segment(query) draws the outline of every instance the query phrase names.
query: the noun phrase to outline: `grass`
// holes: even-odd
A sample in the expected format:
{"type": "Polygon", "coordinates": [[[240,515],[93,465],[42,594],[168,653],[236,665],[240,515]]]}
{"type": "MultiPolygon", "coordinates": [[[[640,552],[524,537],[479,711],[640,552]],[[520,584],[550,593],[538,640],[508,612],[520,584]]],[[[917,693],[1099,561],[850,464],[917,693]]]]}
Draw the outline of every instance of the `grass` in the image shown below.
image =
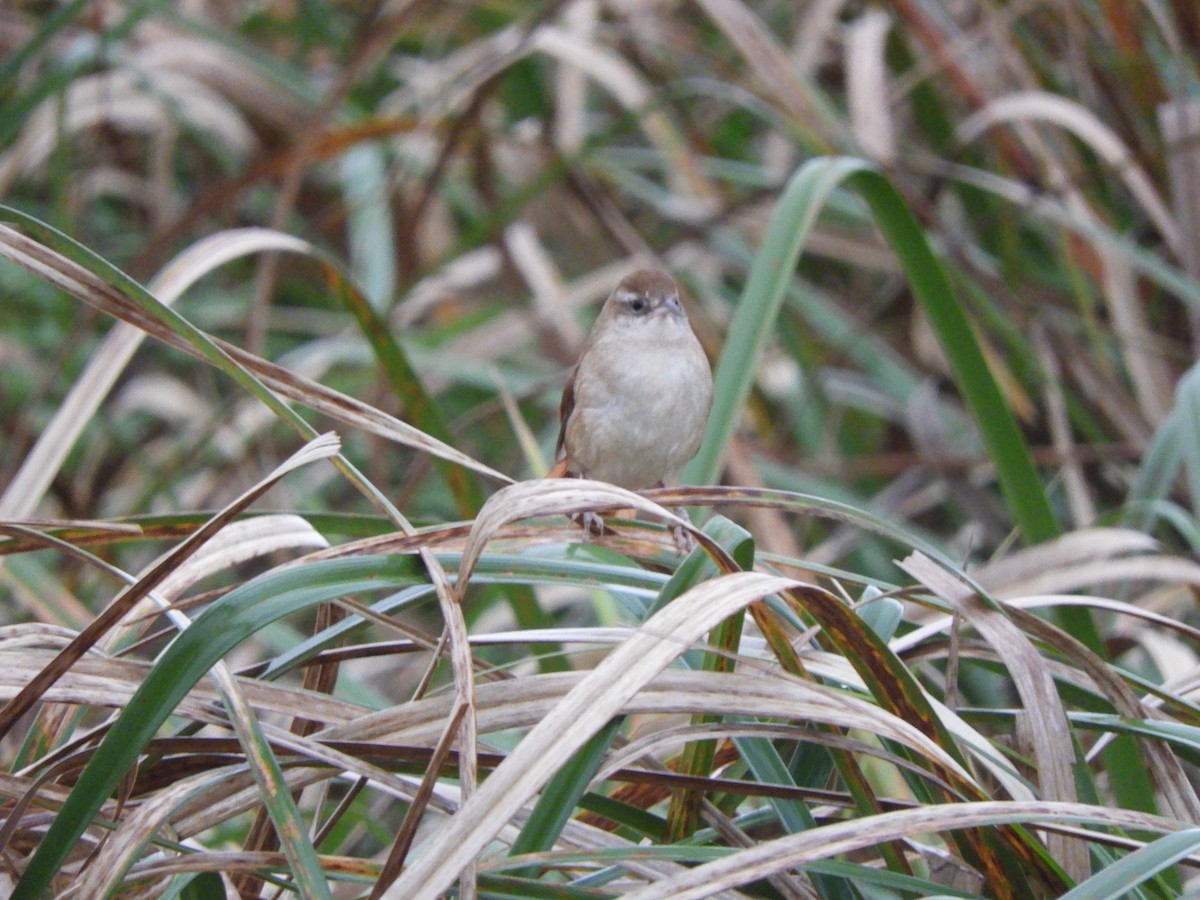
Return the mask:
{"type": "Polygon", "coordinates": [[[0,878],[12,896],[613,897],[1172,897],[1195,892],[1200,858],[1197,500],[1200,490],[1196,356],[1200,277],[1193,126],[1198,16],[1186,5],[970,3],[934,18],[925,4],[756,4],[727,0],[622,8],[574,3],[260,7],[74,4],[3,12],[0,147],[0,416],[0,760],[0,878]],[[717,396],[705,443],[678,485],[634,494],[598,482],[541,479],[552,460],[559,390],[597,305],[624,273],[650,263],[675,274],[714,368],[717,396]],[[568,513],[621,509],[612,534],[583,543],[568,513]],[[668,528],[677,507],[691,508],[696,550],[682,557],[668,528]]]}

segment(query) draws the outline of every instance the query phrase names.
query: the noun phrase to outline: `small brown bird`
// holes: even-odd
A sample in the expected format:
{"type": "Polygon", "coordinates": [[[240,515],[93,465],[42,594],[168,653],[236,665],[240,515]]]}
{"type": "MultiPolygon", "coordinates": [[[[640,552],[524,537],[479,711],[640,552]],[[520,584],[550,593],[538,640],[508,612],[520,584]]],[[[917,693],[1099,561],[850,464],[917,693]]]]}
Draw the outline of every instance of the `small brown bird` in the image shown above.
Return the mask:
{"type": "MultiPolygon", "coordinates": [[[[711,406],[713,385],[709,363],[683,309],[675,283],[667,274],[654,270],[639,270],[624,278],[608,298],[567,381],[560,406],[561,426],[557,447],[558,462],[550,475],[599,479],[634,491],[662,484],[698,452],[711,406]]],[[[602,530],[603,522],[596,514],[584,514],[585,534],[602,530]]],[[[690,546],[690,537],[681,529],[675,529],[675,539],[682,549],[690,546]]]]}

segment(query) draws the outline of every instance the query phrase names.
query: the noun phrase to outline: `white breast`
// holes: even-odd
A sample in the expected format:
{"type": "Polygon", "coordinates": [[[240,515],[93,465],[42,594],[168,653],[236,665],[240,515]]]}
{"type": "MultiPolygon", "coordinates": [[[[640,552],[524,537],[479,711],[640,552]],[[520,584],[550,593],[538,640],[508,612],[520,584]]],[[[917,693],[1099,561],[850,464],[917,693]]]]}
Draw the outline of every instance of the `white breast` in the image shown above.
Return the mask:
{"type": "Polygon", "coordinates": [[[575,386],[575,406],[567,426],[565,441],[568,458],[577,473],[634,490],[651,486],[673,476],[697,452],[711,404],[711,374],[701,348],[686,321],[666,316],[632,323],[635,327],[613,329],[590,347],[577,376],[575,386]]]}

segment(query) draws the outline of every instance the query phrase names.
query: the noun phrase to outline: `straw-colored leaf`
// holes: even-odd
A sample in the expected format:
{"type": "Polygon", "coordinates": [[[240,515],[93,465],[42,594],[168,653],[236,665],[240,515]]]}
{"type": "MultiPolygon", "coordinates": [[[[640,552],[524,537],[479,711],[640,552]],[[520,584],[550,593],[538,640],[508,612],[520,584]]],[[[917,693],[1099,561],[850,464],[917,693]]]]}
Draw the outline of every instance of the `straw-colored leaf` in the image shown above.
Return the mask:
{"type": "Polygon", "coordinates": [[[1087,822],[1160,831],[1182,828],[1181,824],[1145,814],[1076,803],[1044,801],[1031,801],[1022,803],[1000,803],[988,802],[938,805],[881,814],[870,818],[835,824],[762,843],[721,860],[696,867],[687,873],[627,894],[637,900],[690,900],[745,884],[785,867],[803,866],[807,862],[847,853],[885,841],[937,831],[1012,823],[1037,824],[1041,822],[1087,822]]]}
{"type": "Polygon", "coordinates": [[[549,772],[554,771],[652,678],[703,634],[733,612],[766,595],[796,583],[786,579],[745,572],[716,579],[691,590],[647,621],[636,635],[614,650],[545,717],[537,724],[476,793],[438,833],[387,892],[384,897],[437,897],[521,806],[545,783],[549,772]]]}
{"type": "MultiPolygon", "coordinates": [[[[1006,665],[1022,701],[1025,713],[1030,717],[1029,732],[1033,746],[1039,782],[1043,799],[1070,802],[1077,798],[1074,776],[1075,755],[1064,710],[1045,662],[1025,635],[1001,611],[986,603],[966,585],[956,580],[943,569],[918,553],[910,556],[899,565],[925,586],[960,611],[966,620],[982,634],[1006,665]]],[[[1084,878],[1088,870],[1087,854],[1080,845],[1051,836],[1053,854],[1074,879],[1084,878]]]]}

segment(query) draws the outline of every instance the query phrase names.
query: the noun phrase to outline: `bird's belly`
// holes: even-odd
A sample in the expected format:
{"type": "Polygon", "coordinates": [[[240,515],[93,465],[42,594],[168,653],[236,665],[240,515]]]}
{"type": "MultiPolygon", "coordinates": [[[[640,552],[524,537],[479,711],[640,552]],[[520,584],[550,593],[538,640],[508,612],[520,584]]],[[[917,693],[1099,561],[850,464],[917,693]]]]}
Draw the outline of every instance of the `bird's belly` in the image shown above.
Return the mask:
{"type": "Polygon", "coordinates": [[[650,487],[675,474],[696,452],[707,414],[707,397],[679,382],[678,377],[667,379],[646,379],[643,375],[629,392],[619,389],[612,393],[623,398],[620,402],[598,403],[574,410],[588,439],[568,448],[581,474],[631,489],[650,487]]]}

